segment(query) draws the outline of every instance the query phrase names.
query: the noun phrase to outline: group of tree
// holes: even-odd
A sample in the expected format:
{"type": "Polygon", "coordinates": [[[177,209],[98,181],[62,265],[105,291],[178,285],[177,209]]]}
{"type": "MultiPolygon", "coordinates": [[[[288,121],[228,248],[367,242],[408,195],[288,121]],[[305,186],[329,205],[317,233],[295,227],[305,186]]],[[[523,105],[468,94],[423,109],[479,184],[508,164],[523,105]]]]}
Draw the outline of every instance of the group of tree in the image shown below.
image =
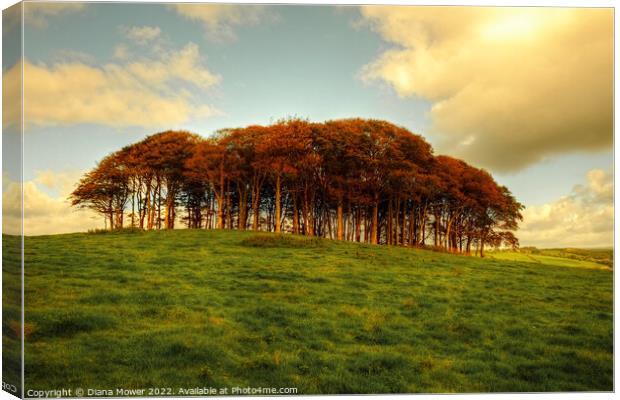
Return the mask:
{"type": "Polygon", "coordinates": [[[207,139],[185,131],[168,131],[152,135],[105,157],[94,169],[84,175],[71,196],[72,205],[92,209],[103,215],[109,228],[172,229],[181,224],[194,229],[230,229],[281,232],[376,244],[440,247],[448,251],[470,254],[474,251],[483,256],[485,246],[518,246],[518,241],[512,232],[517,229],[522,207],[506,187],[498,185],[489,173],[450,156],[434,156],[431,146],[420,136],[386,121],[358,119],[348,119],[316,123],[290,118],[270,125],[220,130],[207,139]]]}

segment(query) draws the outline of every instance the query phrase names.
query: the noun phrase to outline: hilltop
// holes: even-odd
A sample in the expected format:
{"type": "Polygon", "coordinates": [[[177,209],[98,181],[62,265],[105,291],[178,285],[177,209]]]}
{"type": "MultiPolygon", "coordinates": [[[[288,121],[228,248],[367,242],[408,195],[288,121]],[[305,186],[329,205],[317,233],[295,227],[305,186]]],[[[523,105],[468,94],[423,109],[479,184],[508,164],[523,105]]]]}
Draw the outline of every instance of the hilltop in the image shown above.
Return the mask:
{"type": "MultiPolygon", "coordinates": [[[[297,387],[299,394],[322,393],[353,393],[613,390],[613,281],[610,269],[558,266],[524,260],[485,259],[404,248],[339,242],[298,236],[210,230],[177,230],[130,233],[80,234],[26,237],[26,388],[76,386],[110,388],[234,386],[297,387]]],[[[8,307],[4,314],[6,327],[20,314],[8,307]]],[[[5,250],[15,238],[4,236],[5,250]]],[[[11,264],[5,264],[5,275],[10,273],[11,264]]]]}

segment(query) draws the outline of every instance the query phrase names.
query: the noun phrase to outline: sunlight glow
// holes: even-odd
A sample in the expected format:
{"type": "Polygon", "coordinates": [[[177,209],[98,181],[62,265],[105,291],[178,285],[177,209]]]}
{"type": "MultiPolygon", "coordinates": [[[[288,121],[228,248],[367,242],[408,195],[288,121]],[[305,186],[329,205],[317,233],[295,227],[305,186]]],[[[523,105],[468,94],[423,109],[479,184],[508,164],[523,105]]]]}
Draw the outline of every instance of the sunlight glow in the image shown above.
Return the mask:
{"type": "Polygon", "coordinates": [[[488,40],[501,40],[520,39],[530,37],[535,33],[540,25],[540,15],[532,12],[525,11],[519,13],[510,15],[491,22],[481,27],[481,35],[488,40]]]}

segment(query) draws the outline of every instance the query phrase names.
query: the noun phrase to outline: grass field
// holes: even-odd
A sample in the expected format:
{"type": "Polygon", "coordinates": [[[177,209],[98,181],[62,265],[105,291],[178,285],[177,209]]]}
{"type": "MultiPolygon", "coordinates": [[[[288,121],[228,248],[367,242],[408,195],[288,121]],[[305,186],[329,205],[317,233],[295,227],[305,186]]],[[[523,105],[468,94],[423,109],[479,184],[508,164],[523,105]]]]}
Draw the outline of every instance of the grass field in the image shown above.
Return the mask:
{"type": "Polygon", "coordinates": [[[529,248],[525,247],[518,252],[506,251],[497,251],[489,252],[490,256],[497,259],[532,262],[536,263],[571,267],[602,268],[613,268],[613,249],[585,249],[567,248],[545,249],[529,248]]]}
{"type": "Polygon", "coordinates": [[[487,257],[494,259],[508,261],[519,261],[549,266],[572,267],[580,268],[603,269],[611,270],[611,268],[606,261],[583,260],[572,258],[564,257],[557,255],[536,254],[508,251],[487,252],[487,257]]]}
{"type": "Polygon", "coordinates": [[[122,388],[216,386],[297,387],[300,394],[325,393],[460,392],[613,390],[613,329],[612,312],[613,282],[611,269],[576,262],[568,267],[543,259],[491,258],[483,259],[401,248],[373,246],[288,236],[256,235],[250,232],[182,230],[140,233],[78,234],[26,238],[26,389],[46,389],[62,387],[122,388]]]}
{"type": "Polygon", "coordinates": [[[21,238],[3,235],[2,246],[2,271],[3,275],[2,284],[2,359],[3,363],[2,370],[2,381],[7,385],[5,390],[10,391],[14,394],[21,394],[21,388],[21,325],[21,238]]]}

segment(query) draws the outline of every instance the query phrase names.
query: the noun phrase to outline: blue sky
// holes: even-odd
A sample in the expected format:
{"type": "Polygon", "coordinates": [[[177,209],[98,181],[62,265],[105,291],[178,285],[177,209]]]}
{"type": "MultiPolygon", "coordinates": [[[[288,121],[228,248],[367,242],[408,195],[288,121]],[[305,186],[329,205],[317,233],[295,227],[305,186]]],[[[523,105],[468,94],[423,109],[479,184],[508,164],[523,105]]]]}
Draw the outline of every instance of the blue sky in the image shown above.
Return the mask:
{"type": "MultiPolygon", "coordinates": [[[[405,125],[416,132],[423,132],[428,103],[420,99],[400,99],[388,90],[366,85],[357,77],[360,68],[378,54],[383,45],[381,39],[367,29],[353,28],[356,16],[355,12],[329,7],[276,7],[277,17],[264,25],[237,29],[237,39],[223,42],[205,40],[200,24],[191,23],[172,12],[164,5],[89,5],[77,19],[75,14],[56,17],[58,23],[45,29],[27,29],[26,34],[26,59],[48,63],[61,59],[66,49],[94,56],[94,63],[104,63],[110,60],[116,46],[124,40],[122,26],[159,26],[172,47],[180,47],[189,42],[197,43],[205,56],[208,68],[222,75],[222,83],[212,90],[199,94],[201,100],[218,108],[223,114],[201,120],[189,120],[170,128],[188,129],[206,135],[220,128],[262,123],[292,115],[318,120],[359,116],[387,119],[405,125]]],[[[139,127],[113,129],[103,126],[81,126],[45,127],[31,129],[26,150],[36,164],[25,175],[33,176],[35,169],[76,167],[85,168],[93,165],[94,160],[124,144],[134,141],[153,131],[139,127]],[[79,154],[79,164],[70,165],[73,161],[55,157],[46,150],[61,146],[62,137],[70,138],[79,146],[82,140],[85,147],[92,145],[94,136],[101,147],[97,157],[79,154]]],[[[146,52],[139,45],[134,48],[139,53],[146,52]]]]}
{"type": "MultiPolygon", "coordinates": [[[[26,87],[26,111],[24,181],[33,181],[41,192],[51,197],[63,195],[67,185],[41,184],[41,173],[59,175],[86,171],[105,155],[154,132],[169,129],[186,129],[206,136],[220,128],[268,122],[287,116],[298,116],[317,121],[351,117],[377,118],[392,121],[426,137],[439,153],[454,154],[475,165],[489,169],[500,183],[507,185],[521,202],[530,207],[557,206],[559,199],[574,196],[575,185],[592,185],[588,172],[601,169],[609,181],[613,159],[611,144],[612,132],[605,123],[592,123],[592,133],[586,124],[580,137],[561,125],[551,128],[526,125],[519,129],[536,140],[514,142],[511,131],[463,132],[460,127],[477,120],[475,116],[451,123],[447,117],[440,120],[439,103],[454,107],[450,115],[460,115],[476,104],[458,105],[459,95],[451,95],[444,89],[429,89],[431,79],[451,82],[454,76],[471,74],[472,62],[450,63],[442,58],[432,64],[443,70],[439,60],[451,68],[447,75],[436,77],[435,70],[421,71],[421,48],[429,55],[443,54],[438,46],[455,42],[443,24],[464,10],[427,16],[410,7],[405,14],[393,7],[381,10],[324,6],[235,6],[224,10],[183,12],[162,4],[116,4],[89,4],[57,10],[31,4],[26,8],[25,45],[26,74],[25,86],[30,76],[36,83],[30,104],[26,87]],[[187,45],[198,54],[191,69],[203,71],[201,84],[171,75],[157,81],[157,89],[145,89],[145,95],[154,97],[148,104],[134,106],[147,111],[144,118],[121,117],[108,123],[97,116],[82,118],[78,111],[61,118],[45,115],[43,98],[53,95],[40,80],[60,77],[73,85],[70,75],[88,80],[104,71],[104,79],[110,79],[112,69],[126,72],[132,63],[160,62],[164,67],[187,45]],[[498,137],[494,152],[504,153],[506,159],[526,146],[528,161],[502,165],[502,154],[495,159],[485,158],[482,147],[469,146],[470,138],[493,140],[498,137]],[[148,113],[164,109],[152,105],[163,98],[188,111],[169,123],[149,123],[148,113]],[[424,32],[409,27],[429,27],[436,37],[421,43],[424,32]],[[458,141],[473,149],[450,146],[458,141]],[[529,148],[540,142],[540,152],[529,148]],[[67,67],[64,76],[59,71],[59,65],[67,67]],[[30,124],[28,118],[31,108],[34,122],[30,124]],[[562,129],[568,131],[563,141],[562,129]]],[[[6,42],[11,33],[5,31],[3,72],[5,76],[15,65],[18,55],[6,42]]],[[[510,13],[463,16],[486,27],[495,19],[515,20],[510,13]]],[[[533,16],[528,20],[542,20],[538,36],[543,47],[546,30],[560,29],[548,22],[556,16],[533,16]]],[[[86,94],[66,88],[63,99],[73,96],[81,103],[93,100],[86,94]]],[[[572,92],[567,88],[557,96],[594,96],[604,102],[605,94],[572,92]]],[[[573,30],[589,34],[593,30],[576,14],[573,30]]],[[[562,244],[562,240],[530,234],[532,243],[562,244]]],[[[137,87],[135,74],[128,88],[118,85],[110,96],[137,87]]],[[[603,118],[598,114],[580,116],[572,125],[603,118]]],[[[607,32],[593,32],[591,43],[603,41],[607,32]]],[[[501,31],[495,37],[515,41],[514,33],[501,31]]],[[[531,218],[544,218],[542,208],[534,210],[531,218]]],[[[113,109],[119,105],[106,103],[96,107],[113,109]]],[[[549,90],[564,90],[561,81],[549,90]]],[[[62,111],[74,103],[62,100],[62,111]]],[[[589,85],[605,88],[606,80],[589,85]]],[[[495,115],[501,115],[501,104],[493,109],[495,115]]],[[[532,85],[530,95],[535,99],[537,87],[532,85]]],[[[521,120],[536,118],[536,111],[521,120]]],[[[600,212],[581,207],[580,212],[600,212]]],[[[500,76],[493,81],[502,88],[500,76]]],[[[457,93],[466,93],[463,83],[457,93]]],[[[517,53],[512,63],[521,62],[517,53]]],[[[5,133],[15,127],[4,126],[5,133]]],[[[602,237],[611,239],[610,231],[602,237]]]]}

